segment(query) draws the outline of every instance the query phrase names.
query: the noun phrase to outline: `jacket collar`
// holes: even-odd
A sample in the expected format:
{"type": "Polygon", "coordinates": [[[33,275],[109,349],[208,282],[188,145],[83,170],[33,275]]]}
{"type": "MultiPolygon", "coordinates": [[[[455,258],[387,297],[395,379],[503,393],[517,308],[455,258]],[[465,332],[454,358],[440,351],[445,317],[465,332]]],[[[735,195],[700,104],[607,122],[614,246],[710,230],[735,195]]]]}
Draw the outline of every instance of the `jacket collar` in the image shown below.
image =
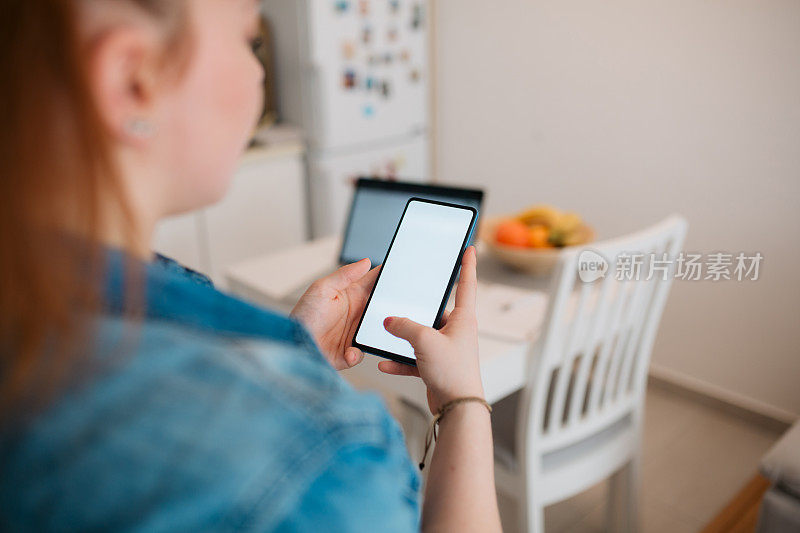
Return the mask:
{"type": "Polygon", "coordinates": [[[170,322],[198,330],[229,337],[251,337],[288,342],[293,344],[304,343],[315,346],[310,335],[301,324],[290,318],[269,310],[258,307],[217,290],[206,276],[187,268],[164,256],[157,255],[153,261],[146,263],[133,259],[121,249],[106,248],[106,276],[104,288],[104,305],[107,313],[120,315],[123,311],[125,291],[124,281],[126,269],[143,268],[144,294],[144,314],[146,319],[170,322]]]}

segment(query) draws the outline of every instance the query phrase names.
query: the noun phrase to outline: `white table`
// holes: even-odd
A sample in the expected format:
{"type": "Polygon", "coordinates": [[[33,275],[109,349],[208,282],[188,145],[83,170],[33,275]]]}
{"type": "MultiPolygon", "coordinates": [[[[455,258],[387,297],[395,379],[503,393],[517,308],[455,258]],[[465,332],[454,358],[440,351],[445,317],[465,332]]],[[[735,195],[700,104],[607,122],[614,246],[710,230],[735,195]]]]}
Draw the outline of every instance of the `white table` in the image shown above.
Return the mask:
{"type": "MultiPolygon", "coordinates": [[[[307,286],[314,280],[336,269],[341,240],[337,237],[329,237],[263,256],[235,265],[227,271],[227,279],[231,290],[236,294],[267,307],[289,311],[307,286]]],[[[484,329],[479,334],[479,353],[482,378],[487,401],[493,403],[522,388],[528,379],[529,355],[539,329],[533,328],[531,334],[525,340],[506,337],[484,329]]],[[[381,373],[377,368],[378,357],[368,356],[360,365],[343,373],[346,377],[361,387],[372,389],[391,395],[421,408],[426,406],[425,387],[418,378],[392,376],[381,373]]],[[[540,297],[525,309],[533,322],[542,319],[547,300],[541,293],[547,289],[549,280],[513,272],[489,256],[479,245],[478,250],[478,280],[484,287],[499,283],[532,291],[539,291],[540,297]]]]}

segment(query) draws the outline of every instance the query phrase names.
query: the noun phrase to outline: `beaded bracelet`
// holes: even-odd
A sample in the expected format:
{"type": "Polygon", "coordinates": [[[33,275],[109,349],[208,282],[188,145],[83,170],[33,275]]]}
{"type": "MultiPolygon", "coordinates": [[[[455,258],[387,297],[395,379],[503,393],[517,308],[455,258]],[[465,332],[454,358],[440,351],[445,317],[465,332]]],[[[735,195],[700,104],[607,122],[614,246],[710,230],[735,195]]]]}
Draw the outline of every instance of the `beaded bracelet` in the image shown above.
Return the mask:
{"type": "Polygon", "coordinates": [[[420,471],[424,469],[426,459],[432,442],[436,441],[438,437],[436,429],[439,422],[446,412],[447,412],[457,405],[470,402],[475,402],[484,405],[491,414],[493,408],[485,399],[478,397],[461,397],[448,402],[442,406],[432,420],[426,435],[424,451],[421,462],[419,464],[420,471]]]}

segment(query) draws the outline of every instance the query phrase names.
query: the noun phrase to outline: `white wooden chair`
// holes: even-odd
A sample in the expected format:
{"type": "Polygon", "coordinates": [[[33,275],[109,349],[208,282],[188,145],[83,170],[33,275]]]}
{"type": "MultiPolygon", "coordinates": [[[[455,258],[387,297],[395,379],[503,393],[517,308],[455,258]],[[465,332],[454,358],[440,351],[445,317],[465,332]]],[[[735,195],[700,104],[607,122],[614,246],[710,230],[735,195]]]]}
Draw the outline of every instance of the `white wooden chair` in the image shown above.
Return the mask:
{"type": "Polygon", "coordinates": [[[688,223],[680,216],[672,216],[655,226],[638,233],[587,247],[609,261],[606,276],[591,283],[582,282],[577,275],[582,250],[566,251],[560,259],[553,280],[552,298],[540,338],[533,348],[528,385],[520,392],[510,433],[495,427],[496,475],[499,490],[518,499],[522,525],[533,533],[544,530],[543,507],[572,496],[610,476],[609,531],[632,531],[637,529],[637,496],[640,465],[642,420],[647,374],[654,339],[673,276],[674,261],[684,241],[688,223]],[[617,280],[617,264],[637,264],[636,254],[643,254],[640,280],[617,280]],[[655,274],[648,280],[652,261],[655,274]],[[666,266],[670,269],[664,275],[660,269],[666,266]]]}

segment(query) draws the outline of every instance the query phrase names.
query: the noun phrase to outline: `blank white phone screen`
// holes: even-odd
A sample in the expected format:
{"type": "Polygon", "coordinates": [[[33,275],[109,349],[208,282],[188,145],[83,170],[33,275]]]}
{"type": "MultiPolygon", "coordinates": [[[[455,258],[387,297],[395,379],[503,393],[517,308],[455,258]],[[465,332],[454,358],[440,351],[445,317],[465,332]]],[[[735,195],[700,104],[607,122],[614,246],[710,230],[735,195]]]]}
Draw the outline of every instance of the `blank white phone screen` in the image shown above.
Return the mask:
{"type": "Polygon", "coordinates": [[[415,359],[414,351],[409,342],[389,334],[383,326],[384,319],[389,316],[405,317],[427,326],[433,326],[446,291],[453,270],[470,227],[473,211],[411,200],[403,217],[355,339],[360,344],[410,358],[415,359]]]}

